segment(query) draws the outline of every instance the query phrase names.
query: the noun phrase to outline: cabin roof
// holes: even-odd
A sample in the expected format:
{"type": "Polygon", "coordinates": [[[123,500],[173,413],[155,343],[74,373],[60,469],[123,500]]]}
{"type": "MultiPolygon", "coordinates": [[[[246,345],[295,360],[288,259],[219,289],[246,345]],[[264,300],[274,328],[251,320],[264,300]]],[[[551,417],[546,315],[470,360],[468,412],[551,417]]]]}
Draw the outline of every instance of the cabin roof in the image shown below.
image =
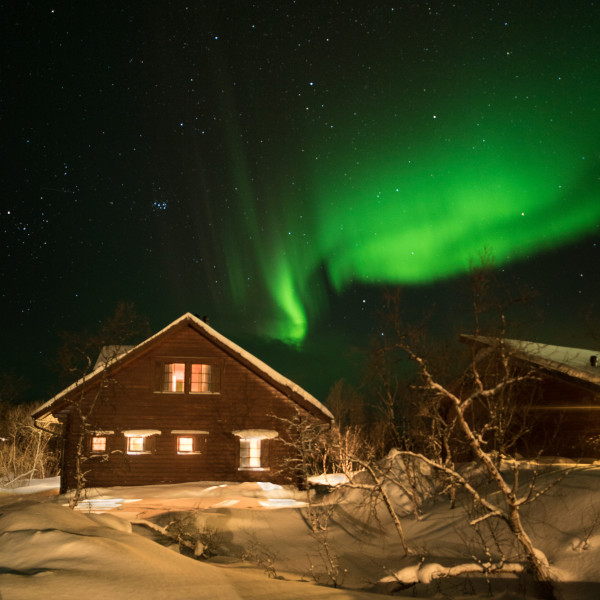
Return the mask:
{"type": "MultiPolygon", "coordinates": [[[[549,373],[564,379],[567,379],[600,392],[600,366],[592,366],[591,357],[596,356],[600,361],[600,351],[559,346],[529,341],[509,339],[502,340],[512,357],[536,366],[549,373]]],[[[491,337],[467,335],[463,334],[459,337],[462,342],[477,346],[494,348],[499,346],[501,340],[491,337]]]]}
{"type": "Polygon", "coordinates": [[[287,395],[301,404],[317,410],[330,420],[334,418],[331,412],[320,402],[304,389],[270,367],[265,363],[218,332],[201,319],[189,312],[183,315],[152,336],[135,346],[109,346],[103,348],[94,367],[94,370],[60,392],[33,412],[32,417],[37,419],[53,412],[70,393],[84,384],[90,383],[101,375],[109,360],[111,367],[119,365],[133,358],[151,346],[157,339],[165,336],[170,331],[183,323],[187,323],[231,356],[249,368],[258,375],[287,395]]]}

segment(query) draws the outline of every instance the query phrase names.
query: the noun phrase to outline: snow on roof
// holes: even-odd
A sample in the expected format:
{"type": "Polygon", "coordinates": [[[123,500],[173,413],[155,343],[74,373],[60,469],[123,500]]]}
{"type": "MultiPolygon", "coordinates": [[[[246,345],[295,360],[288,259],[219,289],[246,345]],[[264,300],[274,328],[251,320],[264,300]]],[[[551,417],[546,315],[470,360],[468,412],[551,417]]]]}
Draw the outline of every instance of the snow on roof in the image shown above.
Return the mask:
{"type": "MultiPolygon", "coordinates": [[[[600,360],[600,351],[551,345],[528,341],[509,339],[504,339],[503,341],[508,350],[513,353],[516,357],[546,369],[553,371],[600,386],[600,366],[592,366],[591,358],[595,355],[600,360]]],[[[496,346],[500,343],[498,339],[482,336],[472,336],[462,334],[461,341],[477,343],[489,346],[496,346]]]]}
{"type": "Polygon", "coordinates": [[[149,437],[155,435],[161,435],[161,430],[155,429],[137,429],[133,430],[126,430],[122,432],[125,437],[149,437]]]}
{"type": "Polygon", "coordinates": [[[174,435],[209,435],[209,431],[204,430],[190,429],[181,429],[177,430],[171,430],[171,434],[174,435]]]}
{"type": "Polygon", "coordinates": [[[191,313],[188,313],[181,318],[188,318],[193,319],[194,323],[204,329],[207,334],[212,338],[228,348],[240,358],[244,359],[269,378],[283,387],[300,396],[307,402],[319,410],[331,419],[334,419],[333,415],[323,404],[302,388],[270,367],[265,363],[230,340],[212,328],[206,323],[191,313]]]}
{"type": "Polygon", "coordinates": [[[107,345],[102,348],[94,365],[93,370],[97,369],[113,362],[123,354],[134,348],[134,345],[107,345]]]}
{"type": "Polygon", "coordinates": [[[278,437],[278,432],[274,430],[260,429],[246,429],[244,430],[236,430],[231,433],[236,436],[246,440],[251,439],[273,439],[278,437]]]}
{"type": "MultiPolygon", "coordinates": [[[[201,319],[188,312],[136,346],[122,346],[123,350],[129,347],[114,360],[112,364],[116,364],[149,345],[157,338],[184,321],[189,321],[197,328],[202,330],[207,337],[225,348],[237,358],[249,364],[266,378],[301,398],[332,420],[334,419],[333,414],[320,402],[305,390],[270,367],[265,363],[218,332],[201,319]]],[[[105,368],[105,362],[98,364],[102,355],[102,351],[93,371],[80,379],[32,412],[33,418],[39,418],[46,414],[53,405],[77,388],[100,375],[105,368]]]]}

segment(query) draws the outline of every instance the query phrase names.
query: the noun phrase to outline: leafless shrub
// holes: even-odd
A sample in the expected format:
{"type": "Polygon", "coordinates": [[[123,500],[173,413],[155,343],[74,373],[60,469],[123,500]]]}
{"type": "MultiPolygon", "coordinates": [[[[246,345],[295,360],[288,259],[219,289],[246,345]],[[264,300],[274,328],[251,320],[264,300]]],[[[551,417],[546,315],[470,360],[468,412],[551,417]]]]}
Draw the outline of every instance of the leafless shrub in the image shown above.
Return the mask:
{"type": "MultiPolygon", "coordinates": [[[[589,540],[600,525],[600,508],[597,504],[590,508],[590,511],[585,513],[585,522],[582,526],[583,532],[578,543],[573,545],[572,549],[576,551],[584,551],[589,549],[589,540]]],[[[584,518],[582,517],[582,522],[584,518]]]]}
{"type": "Polygon", "coordinates": [[[268,548],[255,538],[250,541],[241,556],[242,560],[254,563],[260,568],[264,570],[264,572],[269,578],[276,579],[283,579],[276,571],[275,563],[277,559],[277,553],[268,548]]]}
{"type": "Polygon", "coordinates": [[[218,529],[207,526],[198,529],[197,522],[197,511],[192,511],[175,516],[166,526],[162,526],[150,521],[143,519],[132,520],[132,524],[146,527],[178,543],[180,548],[186,548],[193,553],[194,557],[198,559],[206,559],[219,554],[223,541],[223,535],[218,529]]]}
{"type": "MultiPolygon", "coordinates": [[[[25,405],[8,405],[0,402],[0,485],[7,487],[15,487],[34,478],[43,478],[53,476],[58,473],[59,465],[58,457],[52,445],[52,435],[49,430],[45,431],[34,427],[30,414],[32,407],[25,405]]],[[[51,423],[46,426],[52,427],[51,423]]]]}
{"type": "Polygon", "coordinates": [[[330,522],[335,510],[335,505],[311,505],[305,512],[305,517],[310,528],[311,535],[317,544],[318,554],[310,557],[310,573],[315,582],[330,585],[336,588],[342,586],[347,570],[341,567],[339,557],[330,540],[330,522]]]}

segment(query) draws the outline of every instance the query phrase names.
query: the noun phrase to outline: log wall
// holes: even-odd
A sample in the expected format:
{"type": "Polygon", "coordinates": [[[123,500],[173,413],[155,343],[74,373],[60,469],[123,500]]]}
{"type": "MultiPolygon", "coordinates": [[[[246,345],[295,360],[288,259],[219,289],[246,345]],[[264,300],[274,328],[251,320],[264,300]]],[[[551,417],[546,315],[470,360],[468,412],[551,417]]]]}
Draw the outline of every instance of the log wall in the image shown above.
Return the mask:
{"type": "MultiPolygon", "coordinates": [[[[191,481],[271,481],[277,483],[291,483],[291,473],[285,469],[286,461],[293,453],[283,440],[287,438],[287,426],[280,419],[291,419],[299,413],[309,419],[328,420],[321,414],[311,414],[294,400],[185,323],[161,340],[113,371],[107,370],[102,380],[72,393],[88,420],[88,428],[108,432],[106,453],[86,457],[82,466],[86,474],[86,487],[175,483],[191,481]],[[161,392],[155,390],[157,363],[184,361],[217,364],[220,369],[220,392],[198,394],[161,392]],[[239,470],[239,439],[231,432],[245,429],[277,430],[280,437],[263,441],[263,454],[268,460],[264,470],[239,470]],[[123,431],[159,429],[161,435],[152,435],[150,454],[133,455],[127,453],[127,440],[123,431]],[[201,430],[209,433],[199,436],[200,454],[178,455],[173,430],[201,430]]],[[[80,427],[78,413],[72,404],[62,415],[66,439],[63,488],[75,488],[74,460],[80,427]]]]}

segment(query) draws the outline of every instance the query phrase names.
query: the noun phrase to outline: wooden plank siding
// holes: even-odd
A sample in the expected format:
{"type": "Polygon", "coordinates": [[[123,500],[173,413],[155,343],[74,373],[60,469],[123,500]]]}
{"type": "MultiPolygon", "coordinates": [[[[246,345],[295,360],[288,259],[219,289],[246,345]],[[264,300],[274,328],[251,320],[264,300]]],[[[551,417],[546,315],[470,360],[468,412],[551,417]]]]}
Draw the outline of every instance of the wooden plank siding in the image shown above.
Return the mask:
{"type": "Polygon", "coordinates": [[[530,426],[527,434],[519,441],[518,448],[523,456],[534,456],[538,453],[581,459],[598,458],[600,446],[600,398],[588,389],[546,374],[538,384],[537,403],[530,405],[530,426]]]}
{"type": "Polygon", "coordinates": [[[77,412],[72,402],[80,402],[84,416],[99,390],[104,392],[88,419],[88,426],[99,431],[108,432],[106,453],[86,459],[83,466],[86,476],[86,487],[175,483],[190,481],[271,481],[277,483],[291,483],[290,473],[285,470],[285,461],[294,454],[283,440],[288,438],[284,420],[294,418],[298,413],[306,418],[328,422],[328,418],[313,407],[304,405],[232,354],[184,321],[141,351],[108,368],[104,376],[69,393],[57,414],[64,426],[65,446],[63,462],[63,489],[75,488],[75,451],[79,429],[77,412]],[[216,365],[219,369],[220,389],[218,393],[161,392],[156,389],[156,365],[166,362],[190,362],[216,365]],[[265,470],[239,470],[240,441],[233,430],[276,430],[279,434],[277,438],[263,440],[261,456],[269,458],[265,470]],[[152,435],[152,450],[150,454],[127,455],[127,441],[124,430],[160,430],[160,435],[152,435]],[[173,430],[197,430],[209,433],[198,435],[200,454],[178,455],[173,430]]]}

